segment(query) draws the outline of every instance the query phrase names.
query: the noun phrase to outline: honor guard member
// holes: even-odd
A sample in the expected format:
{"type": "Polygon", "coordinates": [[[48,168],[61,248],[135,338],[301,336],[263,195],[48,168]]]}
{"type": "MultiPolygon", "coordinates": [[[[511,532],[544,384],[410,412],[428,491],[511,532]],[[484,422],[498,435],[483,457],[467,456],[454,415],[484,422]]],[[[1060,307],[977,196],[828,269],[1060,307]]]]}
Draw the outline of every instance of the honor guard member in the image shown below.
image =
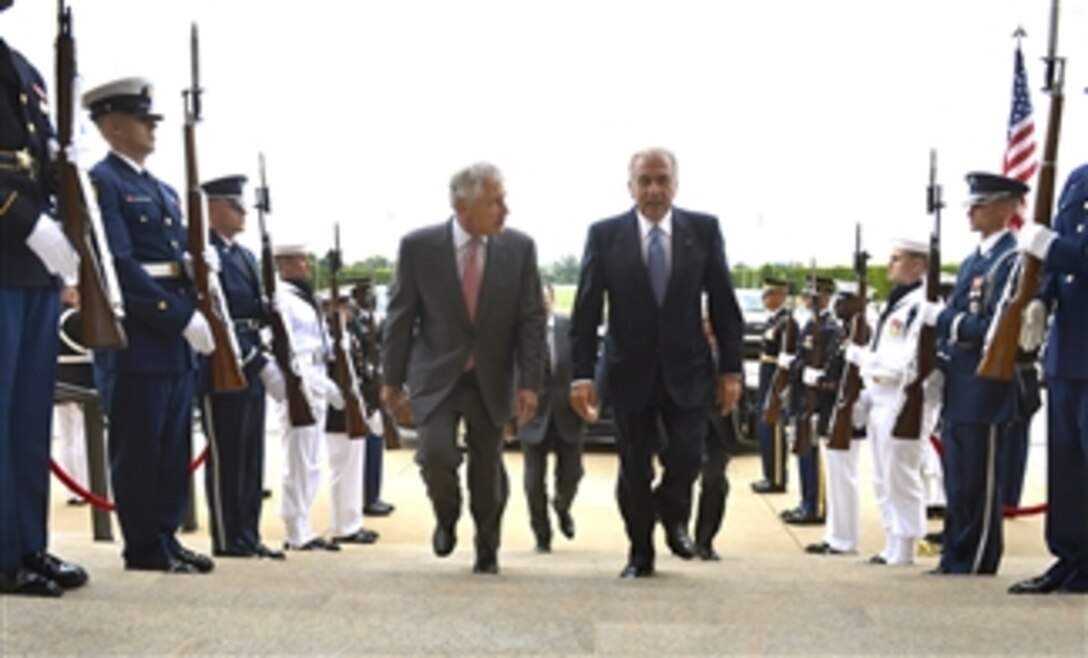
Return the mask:
{"type": "Polygon", "coordinates": [[[927,241],[904,238],[895,241],[888,266],[888,279],[893,286],[886,304],[877,321],[867,346],[848,345],[845,352],[847,361],[857,365],[864,382],[864,403],[858,403],[863,419],[873,456],[873,481],[875,496],[885,534],[885,548],[869,559],[869,564],[908,565],[914,563],[914,545],[926,535],[926,502],[923,472],[927,443],[937,421],[943,377],[936,371],[923,383],[923,409],[920,435],[912,437],[896,437],[893,430],[905,401],[904,390],[915,379],[919,340],[924,322],[919,318],[925,299],[924,281],[927,270],[929,246],[927,241]]]}
{"type": "MultiPolygon", "coordinates": [[[[760,451],[762,460],[763,479],[751,483],[751,489],[757,493],[782,493],[786,491],[787,481],[787,462],[788,450],[783,422],[773,425],[763,422],[764,407],[767,403],[768,394],[779,366],[779,357],[782,352],[784,334],[788,325],[792,324],[793,335],[797,336],[797,326],[786,303],[789,292],[789,283],[783,279],[769,277],[764,279],[762,298],[763,306],[770,315],[762,339],[757,398],[759,415],[757,428],[760,451]]],[[[788,368],[790,362],[786,361],[782,367],[788,368]]],[[[785,355],[786,360],[793,355],[785,355]]]]}
{"type": "Polygon", "coordinates": [[[841,339],[842,328],[830,308],[830,300],[836,289],[834,280],[824,277],[816,277],[814,290],[811,286],[805,293],[811,316],[799,334],[797,355],[793,362],[793,382],[790,388],[792,414],[796,431],[801,432],[801,423],[810,422],[811,443],[796,453],[801,486],[801,500],[797,507],[782,512],[781,517],[787,524],[808,525],[822,524],[825,519],[825,487],[820,461],[819,438],[828,436],[831,411],[834,406],[838,382],[830,368],[841,339]],[[817,403],[811,415],[805,416],[807,392],[815,392],[817,403]],[[816,365],[809,365],[810,356],[817,344],[819,340],[821,362],[816,365]]]}
{"type": "Polygon", "coordinates": [[[980,244],[963,262],[947,305],[923,303],[923,321],[936,326],[937,338],[950,355],[945,370],[942,425],[947,503],[944,536],[944,548],[939,566],[932,572],[940,574],[996,574],[1003,549],[999,472],[1000,442],[1009,423],[1016,418],[1016,383],[985,379],[976,375],[986,337],[1001,295],[1016,260],[1016,239],[1006,226],[1029,188],[1015,179],[987,173],[971,173],[966,176],[969,187],[968,216],[971,229],[980,233],[980,244]]]}
{"type": "MultiPolygon", "coordinates": [[[[85,571],[46,552],[51,421],[58,341],[55,329],[59,312],[60,277],[74,281],[78,271],[78,257],[49,213],[51,196],[46,169],[49,158],[48,144],[54,134],[49,119],[44,82],[37,70],[21,55],[0,38],[0,593],[51,596],[60,596],[64,590],[80,586],[88,579],[85,571]]],[[[12,6],[12,0],[0,0],[0,12],[12,6]]]]}
{"type": "MultiPolygon", "coordinates": [[[[292,428],[285,400],[277,404],[283,435],[284,468],[281,512],[286,528],[285,549],[309,551],[315,550],[340,551],[340,546],[319,536],[313,531],[310,516],[320,483],[320,456],[328,406],[343,410],[344,401],[338,387],[326,374],[332,344],[320,305],[312,289],[312,265],[306,246],[301,244],[280,244],[275,247],[276,266],[285,285],[277,287],[274,303],[290,335],[302,382],[306,389],[315,421],[314,425],[292,428]]],[[[361,528],[361,493],[350,501],[331,498],[333,519],[350,517],[353,508],[360,508],[358,522],[361,528]]],[[[362,476],[362,464],[356,462],[360,480],[362,476]]]]}
{"type": "Polygon", "coordinates": [[[1084,339],[1088,325],[1088,166],[1082,165],[1069,176],[1060,195],[1052,230],[1036,224],[1027,224],[1020,229],[1018,249],[1042,260],[1045,277],[1039,301],[1029,304],[1021,346],[1030,349],[1039,344],[1046,329],[1046,309],[1054,311],[1045,347],[1044,370],[1047,385],[1048,457],[1046,540],[1048,548],[1055,558],[1054,564],[1041,575],[1015,584],[1009,589],[1011,593],[1088,592],[1088,524],[1084,521],[1088,508],[1088,342],[1084,339]]]}
{"type": "Polygon", "coordinates": [[[176,191],[149,173],[143,164],[155,148],[155,129],[162,116],[152,110],[152,84],[144,78],[125,78],[94,88],[84,95],[83,102],[111,150],[91,171],[108,243],[112,252],[126,312],[123,325],[129,346],[111,355],[108,379],[112,381],[108,407],[110,472],[118,519],[124,539],[123,557],[126,569],[163,571],[171,573],[207,573],[215,566],[210,558],[181,546],[176,537],[188,497],[192,410],[195,391],[196,353],[210,354],[216,346],[209,325],[196,306],[193,285],[185,267],[187,233],[176,191]]]}
{"type": "Polygon", "coordinates": [[[202,185],[208,204],[209,243],[219,253],[219,283],[228,307],[247,383],[245,390],[219,393],[213,391],[209,360],[201,358],[201,420],[209,445],[209,455],[205,470],[205,484],[213,555],[225,557],[262,557],[284,559],[284,553],[265,546],[260,535],[260,518],[262,503],[266,388],[276,399],[283,398],[283,377],[275,363],[262,353],[260,331],[264,324],[264,305],[257,262],[253,253],[235,240],[245,228],[246,212],[243,194],[246,176],[235,175],[210,180],[202,185]]]}

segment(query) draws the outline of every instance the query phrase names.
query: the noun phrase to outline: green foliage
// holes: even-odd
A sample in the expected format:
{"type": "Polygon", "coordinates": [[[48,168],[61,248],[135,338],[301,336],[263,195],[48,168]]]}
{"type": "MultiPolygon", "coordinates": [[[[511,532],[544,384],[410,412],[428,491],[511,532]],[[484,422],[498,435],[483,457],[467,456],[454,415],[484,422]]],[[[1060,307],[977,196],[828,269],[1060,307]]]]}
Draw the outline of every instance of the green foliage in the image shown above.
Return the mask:
{"type": "MultiPolygon", "coordinates": [[[[760,288],[765,277],[783,278],[789,281],[796,291],[803,290],[813,271],[809,265],[794,263],[770,263],[754,268],[742,263],[733,267],[732,274],[735,286],[739,288],[760,288]]],[[[886,299],[892,287],[888,279],[886,265],[874,265],[870,264],[867,269],[867,281],[872,299],[880,300],[886,299]]],[[[848,265],[839,266],[821,267],[815,268],[815,275],[831,278],[838,282],[855,282],[855,275],[852,267],[848,265]]],[[[942,272],[955,274],[960,266],[956,264],[944,264],[941,268],[942,272]]]]}
{"type": "Polygon", "coordinates": [[[544,280],[552,282],[553,285],[564,284],[577,284],[580,265],[580,261],[576,256],[568,254],[551,263],[542,266],[541,271],[541,275],[544,280]]]}

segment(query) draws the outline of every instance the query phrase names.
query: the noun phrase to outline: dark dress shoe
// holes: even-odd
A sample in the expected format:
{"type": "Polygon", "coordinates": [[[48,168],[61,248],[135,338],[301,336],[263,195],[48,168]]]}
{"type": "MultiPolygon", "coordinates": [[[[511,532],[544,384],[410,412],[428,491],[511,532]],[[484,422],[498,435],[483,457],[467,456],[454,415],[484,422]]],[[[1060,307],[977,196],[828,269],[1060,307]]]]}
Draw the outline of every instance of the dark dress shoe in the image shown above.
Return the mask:
{"type": "Polygon", "coordinates": [[[752,482],[750,486],[752,491],[759,494],[780,493],[786,492],[786,485],[776,485],[766,480],[760,480],[758,481],[752,482]]]}
{"type": "Polygon", "coordinates": [[[287,542],[284,543],[284,550],[310,551],[327,551],[334,552],[342,550],[337,544],[327,541],[320,537],[315,537],[301,545],[296,547],[291,545],[287,542]]]}
{"type": "Polygon", "coordinates": [[[666,543],[672,553],[677,556],[683,559],[690,559],[696,556],[696,551],[694,542],[686,529],[681,525],[677,524],[670,527],[665,528],[666,543]]]}
{"type": "Polygon", "coordinates": [[[822,555],[840,555],[847,554],[847,551],[836,549],[826,542],[820,542],[807,545],[804,550],[807,554],[822,555]]]}
{"type": "Polygon", "coordinates": [[[348,535],[333,537],[332,541],[337,544],[343,543],[360,544],[373,544],[378,540],[379,534],[375,531],[364,528],[360,528],[359,530],[348,535]]]}
{"type": "Polygon", "coordinates": [[[217,558],[251,558],[256,556],[256,552],[252,549],[238,548],[231,548],[229,549],[213,549],[212,555],[217,558]]]}
{"type": "Polygon", "coordinates": [[[932,520],[945,519],[946,508],[943,506],[932,505],[934,506],[927,506],[926,511],[926,518],[932,520]]]}
{"type": "Polygon", "coordinates": [[[497,561],[497,557],[493,554],[478,555],[472,569],[474,574],[483,574],[494,575],[498,574],[499,570],[497,561]]]}
{"type": "Polygon", "coordinates": [[[535,552],[540,553],[551,553],[551,545],[550,540],[544,539],[538,539],[535,546],[535,552]]]}
{"type": "Polygon", "coordinates": [[[1008,593],[1013,594],[1047,594],[1055,591],[1059,589],[1061,583],[1055,579],[1051,578],[1046,575],[1042,575],[1015,583],[1008,588],[1008,593]]]}
{"type": "Polygon", "coordinates": [[[432,544],[434,552],[438,557],[445,557],[451,554],[456,545],[456,535],[453,527],[447,527],[442,525],[438,525],[435,530],[432,539],[432,544]]]}
{"type": "Polygon", "coordinates": [[[820,525],[824,523],[824,517],[813,514],[810,514],[799,508],[797,508],[782,516],[782,518],[785,523],[793,525],[820,525]]]}
{"type": "Polygon", "coordinates": [[[575,525],[574,520],[569,510],[563,509],[555,508],[559,528],[562,534],[568,539],[573,539],[575,536],[575,525]]]}
{"type": "Polygon", "coordinates": [[[887,564],[887,560],[881,555],[877,554],[870,557],[864,563],[866,564],[878,566],[887,564]]]}
{"type": "Polygon", "coordinates": [[[88,573],[78,565],[64,561],[44,551],[40,551],[24,557],[24,567],[56,583],[65,589],[73,589],[83,586],[88,580],[88,573]]]}
{"type": "Polygon", "coordinates": [[[654,573],[654,567],[652,566],[640,565],[629,563],[624,568],[619,575],[620,579],[642,578],[651,577],[654,573]]]}
{"type": "Polygon", "coordinates": [[[261,495],[263,500],[264,499],[268,499],[272,497],[272,491],[269,489],[262,489],[261,495]]]}
{"type": "Polygon", "coordinates": [[[699,558],[704,561],[720,561],[721,557],[712,546],[696,545],[696,553],[699,558]]]}
{"type": "Polygon", "coordinates": [[[175,550],[176,558],[183,562],[192,565],[199,573],[208,573],[214,570],[214,561],[209,557],[186,548],[182,546],[178,546],[175,550]]]}
{"type": "Polygon", "coordinates": [[[28,568],[22,568],[7,572],[0,572],[0,594],[52,597],[61,597],[65,589],[60,584],[41,574],[28,568]]]}
{"type": "Polygon", "coordinates": [[[395,510],[395,506],[380,500],[366,504],[363,509],[363,514],[367,516],[382,517],[390,515],[395,510]]]}
{"type": "Polygon", "coordinates": [[[125,570],[150,571],[160,571],[173,574],[195,574],[200,573],[196,566],[175,557],[169,557],[162,561],[151,563],[147,563],[132,561],[125,562],[125,570]]]}
{"type": "Polygon", "coordinates": [[[933,544],[943,545],[943,541],[944,535],[943,531],[937,531],[928,533],[924,536],[924,540],[933,544]]]}
{"type": "Polygon", "coordinates": [[[282,551],[272,549],[263,543],[258,543],[253,549],[253,553],[260,558],[266,558],[276,560],[286,560],[286,554],[282,551]]]}
{"type": "Polygon", "coordinates": [[[944,567],[938,565],[938,566],[930,570],[924,572],[925,574],[930,575],[947,575],[953,573],[944,567]]]}

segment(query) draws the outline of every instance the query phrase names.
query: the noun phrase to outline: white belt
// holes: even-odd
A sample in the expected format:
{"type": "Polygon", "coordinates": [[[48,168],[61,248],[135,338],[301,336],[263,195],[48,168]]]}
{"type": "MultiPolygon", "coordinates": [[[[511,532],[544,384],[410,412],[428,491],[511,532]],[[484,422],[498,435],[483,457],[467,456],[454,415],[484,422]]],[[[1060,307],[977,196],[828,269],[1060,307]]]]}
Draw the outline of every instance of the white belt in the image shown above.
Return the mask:
{"type": "Polygon", "coordinates": [[[900,378],[896,377],[882,376],[877,375],[870,378],[874,384],[885,387],[898,387],[900,383],[900,378]]]}
{"type": "Polygon", "coordinates": [[[180,276],[182,270],[178,262],[160,262],[158,263],[143,263],[142,266],[147,274],[154,278],[176,278],[180,276]]]}

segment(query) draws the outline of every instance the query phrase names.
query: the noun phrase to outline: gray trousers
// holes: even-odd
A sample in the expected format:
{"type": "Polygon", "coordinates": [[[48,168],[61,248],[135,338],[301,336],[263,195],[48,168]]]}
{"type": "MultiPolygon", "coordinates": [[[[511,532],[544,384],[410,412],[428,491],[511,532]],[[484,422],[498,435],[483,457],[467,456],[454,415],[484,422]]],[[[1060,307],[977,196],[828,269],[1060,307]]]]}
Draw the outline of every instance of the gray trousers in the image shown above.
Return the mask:
{"type": "Polygon", "coordinates": [[[554,422],[550,420],[545,434],[539,443],[522,443],[524,462],[524,486],[532,529],[538,541],[546,543],[550,541],[552,534],[547,508],[547,488],[546,483],[547,455],[550,450],[555,452],[555,475],[553,504],[558,511],[569,511],[584,473],[582,458],[584,446],[582,440],[568,441],[561,436],[554,422]]]}

